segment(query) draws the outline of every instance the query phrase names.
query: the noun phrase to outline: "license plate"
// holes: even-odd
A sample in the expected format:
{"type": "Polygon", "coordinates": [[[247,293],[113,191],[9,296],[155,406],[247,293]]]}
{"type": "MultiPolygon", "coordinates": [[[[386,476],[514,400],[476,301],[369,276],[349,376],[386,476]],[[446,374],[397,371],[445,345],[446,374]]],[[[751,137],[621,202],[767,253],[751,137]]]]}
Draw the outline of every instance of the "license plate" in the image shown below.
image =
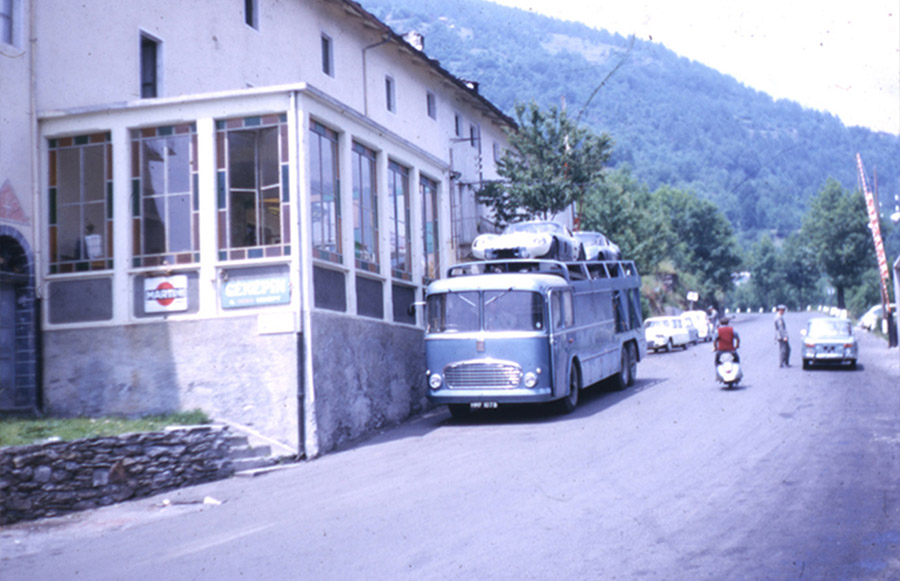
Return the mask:
{"type": "Polygon", "coordinates": [[[498,408],[498,402],[470,402],[470,409],[494,409],[498,408]]]}

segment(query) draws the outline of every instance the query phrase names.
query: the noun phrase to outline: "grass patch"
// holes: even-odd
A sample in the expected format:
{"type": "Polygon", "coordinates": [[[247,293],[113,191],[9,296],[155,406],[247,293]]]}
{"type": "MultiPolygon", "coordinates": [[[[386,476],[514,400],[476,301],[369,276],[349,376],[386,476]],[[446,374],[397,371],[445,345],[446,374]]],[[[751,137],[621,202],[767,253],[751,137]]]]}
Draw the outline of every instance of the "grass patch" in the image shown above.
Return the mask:
{"type": "Polygon", "coordinates": [[[200,409],[163,415],[155,415],[136,418],[112,417],[90,418],[48,418],[38,419],[0,418],[0,447],[26,445],[42,442],[52,438],[66,441],[87,438],[119,435],[125,433],[158,431],[170,425],[193,425],[210,423],[210,419],[200,409]]]}

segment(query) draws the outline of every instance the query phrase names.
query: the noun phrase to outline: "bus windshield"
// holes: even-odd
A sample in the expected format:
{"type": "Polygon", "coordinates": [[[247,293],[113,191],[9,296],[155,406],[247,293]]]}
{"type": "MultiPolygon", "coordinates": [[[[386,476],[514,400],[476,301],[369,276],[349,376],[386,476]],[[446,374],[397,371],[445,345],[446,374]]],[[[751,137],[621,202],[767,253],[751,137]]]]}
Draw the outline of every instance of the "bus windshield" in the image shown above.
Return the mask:
{"type": "Polygon", "coordinates": [[[484,299],[485,331],[528,331],[541,330],[543,326],[543,303],[541,294],[527,291],[485,291],[484,299]]]}
{"type": "Polygon", "coordinates": [[[484,307],[484,331],[532,331],[544,329],[544,310],[542,297],[539,293],[528,291],[502,290],[498,291],[485,291],[482,296],[476,291],[434,294],[428,297],[427,310],[428,324],[427,333],[447,333],[479,331],[481,327],[479,310],[483,300],[484,307]]]}
{"type": "Polygon", "coordinates": [[[427,332],[431,333],[444,332],[465,332],[476,331],[480,330],[479,315],[479,293],[475,290],[470,292],[444,293],[430,296],[427,300],[427,315],[428,319],[427,332]]]}

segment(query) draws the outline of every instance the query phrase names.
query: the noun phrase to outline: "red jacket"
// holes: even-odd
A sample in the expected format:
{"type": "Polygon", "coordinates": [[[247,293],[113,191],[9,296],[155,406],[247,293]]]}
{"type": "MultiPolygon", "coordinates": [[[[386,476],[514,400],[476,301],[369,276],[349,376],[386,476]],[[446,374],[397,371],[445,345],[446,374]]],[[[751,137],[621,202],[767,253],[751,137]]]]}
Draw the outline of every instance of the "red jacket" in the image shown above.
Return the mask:
{"type": "Polygon", "coordinates": [[[722,326],[717,329],[717,334],[715,347],[717,351],[733,351],[737,348],[736,335],[733,328],[729,326],[722,326]]]}

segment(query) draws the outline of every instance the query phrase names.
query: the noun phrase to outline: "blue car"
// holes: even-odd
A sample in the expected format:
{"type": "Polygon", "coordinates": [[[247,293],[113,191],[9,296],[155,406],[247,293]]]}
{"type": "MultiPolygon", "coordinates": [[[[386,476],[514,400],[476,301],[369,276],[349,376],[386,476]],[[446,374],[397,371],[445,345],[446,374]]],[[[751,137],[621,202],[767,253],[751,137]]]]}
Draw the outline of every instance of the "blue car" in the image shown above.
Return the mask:
{"type": "Polygon", "coordinates": [[[804,338],[802,352],[803,369],[808,369],[815,365],[848,365],[852,368],[856,367],[858,356],[858,343],[852,331],[852,323],[849,319],[821,317],[809,320],[806,328],[801,332],[804,338]]]}

